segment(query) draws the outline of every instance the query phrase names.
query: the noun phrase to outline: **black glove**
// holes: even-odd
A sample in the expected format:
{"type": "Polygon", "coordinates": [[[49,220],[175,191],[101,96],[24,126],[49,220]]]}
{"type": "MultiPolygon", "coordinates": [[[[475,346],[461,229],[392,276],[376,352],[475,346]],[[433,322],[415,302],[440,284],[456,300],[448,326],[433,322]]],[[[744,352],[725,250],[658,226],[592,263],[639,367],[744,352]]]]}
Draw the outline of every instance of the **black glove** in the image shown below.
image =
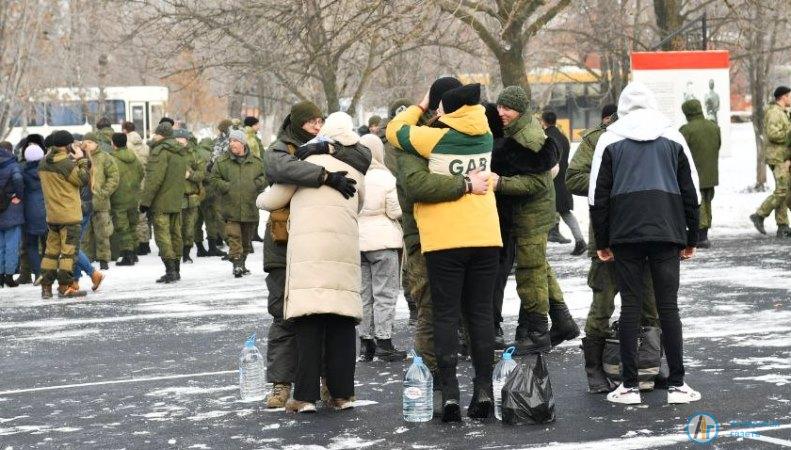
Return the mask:
{"type": "Polygon", "coordinates": [[[337,190],[347,199],[351,198],[356,192],[356,180],[346,177],[348,171],[339,171],[337,172],[328,172],[324,184],[325,184],[337,190]]]}
{"type": "Polygon", "coordinates": [[[304,145],[296,149],[296,157],[301,160],[303,160],[312,155],[325,154],[329,154],[330,150],[329,143],[325,141],[321,141],[323,142],[318,142],[304,145]]]}
{"type": "Polygon", "coordinates": [[[149,207],[144,205],[140,205],[139,208],[140,213],[145,214],[147,214],[148,213],[150,208],[149,207]]]}

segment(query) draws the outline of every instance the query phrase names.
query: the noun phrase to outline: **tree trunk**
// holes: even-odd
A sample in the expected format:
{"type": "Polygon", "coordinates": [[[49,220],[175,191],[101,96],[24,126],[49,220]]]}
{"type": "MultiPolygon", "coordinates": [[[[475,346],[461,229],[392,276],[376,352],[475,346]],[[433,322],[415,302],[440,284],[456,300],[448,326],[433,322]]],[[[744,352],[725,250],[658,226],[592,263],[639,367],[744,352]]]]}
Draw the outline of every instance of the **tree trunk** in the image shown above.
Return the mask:
{"type": "Polygon", "coordinates": [[[512,42],[510,50],[497,57],[499,65],[502,83],[504,87],[515,85],[521,86],[527,94],[529,101],[532,98],[530,85],[528,81],[523,53],[524,45],[514,45],[512,42]]]}
{"type": "Polygon", "coordinates": [[[759,69],[760,63],[753,60],[761,57],[755,56],[751,58],[750,78],[750,87],[752,98],[752,123],[755,134],[756,150],[756,178],[755,189],[761,191],[765,190],[765,185],[767,178],[767,170],[764,158],[764,144],[763,140],[764,130],[764,117],[765,109],[764,100],[766,81],[763,72],[759,69]]]}
{"type": "MultiPolygon", "coordinates": [[[[653,0],[657,26],[660,31],[660,38],[664,39],[683,26],[683,17],[681,16],[682,0],[653,0]]],[[[674,37],[662,45],[662,50],[669,51],[684,50],[686,46],[684,38],[681,34],[674,37]]]]}

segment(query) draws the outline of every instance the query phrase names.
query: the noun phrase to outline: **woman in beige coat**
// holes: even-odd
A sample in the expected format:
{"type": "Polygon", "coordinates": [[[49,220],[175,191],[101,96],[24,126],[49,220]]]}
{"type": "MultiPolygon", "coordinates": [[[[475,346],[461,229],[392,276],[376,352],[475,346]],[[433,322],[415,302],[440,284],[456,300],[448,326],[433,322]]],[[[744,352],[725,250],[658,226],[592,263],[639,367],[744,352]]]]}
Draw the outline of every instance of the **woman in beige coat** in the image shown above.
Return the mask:
{"type": "Polygon", "coordinates": [[[318,188],[310,188],[275,184],[260,195],[256,202],[258,207],[270,211],[281,208],[290,203],[284,318],[294,322],[298,349],[298,360],[293,397],[286,405],[286,410],[300,412],[313,412],[320,393],[321,362],[325,362],[327,386],[332,397],[332,406],[339,410],[352,407],[351,398],[354,394],[355,346],[355,326],[362,318],[360,255],[357,217],[363,203],[365,175],[332,156],[335,146],[359,146],[359,137],[354,133],[351,119],[347,114],[339,112],[328,116],[317,139],[328,141],[327,154],[314,154],[305,160],[326,168],[328,172],[346,172],[346,176],[356,181],[357,193],[347,199],[334,188],[325,185],[318,188]]]}

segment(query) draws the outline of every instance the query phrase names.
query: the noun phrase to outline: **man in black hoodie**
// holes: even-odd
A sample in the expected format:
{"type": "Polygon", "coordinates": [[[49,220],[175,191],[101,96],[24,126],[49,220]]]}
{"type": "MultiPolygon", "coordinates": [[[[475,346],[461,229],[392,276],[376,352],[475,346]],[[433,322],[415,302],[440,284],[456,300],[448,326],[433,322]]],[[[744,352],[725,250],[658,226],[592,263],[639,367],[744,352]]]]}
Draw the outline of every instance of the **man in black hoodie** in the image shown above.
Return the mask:
{"type": "Polygon", "coordinates": [[[682,327],[677,304],[680,272],[679,260],[693,258],[697,244],[699,204],[696,172],[690,152],[683,137],[658,110],[657,102],[652,92],[639,82],[632,82],[624,89],[619,100],[618,111],[619,120],[610,126],[598,141],[594,155],[589,188],[589,203],[598,256],[604,262],[613,262],[622,299],[619,332],[623,383],[606,397],[610,402],[625,404],[636,404],[641,402],[638,386],[637,342],[640,329],[641,304],[645,293],[645,269],[650,269],[662,332],[662,341],[669,368],[668,404],[698,401],[702,397],[684,382],[682,327]]]}

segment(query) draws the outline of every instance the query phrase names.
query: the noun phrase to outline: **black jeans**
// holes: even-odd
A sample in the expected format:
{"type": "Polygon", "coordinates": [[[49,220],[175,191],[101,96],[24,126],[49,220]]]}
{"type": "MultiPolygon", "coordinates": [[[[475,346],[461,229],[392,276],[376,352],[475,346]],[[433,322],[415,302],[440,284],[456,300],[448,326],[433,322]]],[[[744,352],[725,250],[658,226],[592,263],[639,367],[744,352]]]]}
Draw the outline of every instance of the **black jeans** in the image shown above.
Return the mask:
{"type": "Polygon", "coordinates": [[[425,254],[434,315],[434,342],[438,367],[443,383],[449,387],[451,396],[458,398],[458,384],[455,374],[459,348],[458,329],[462,312],[467,322],[476,383],[491,384],[493,363],[494,341],[494,327],[492,307],[492,297],[499,264],[499,247],[474,247],[429,252],[425,254]]]}
{"type": "Polygon", "coordinates": [[[354,394],[354,381],[356,354],[356,321],[352,318],[331,314],[304,316],[293,320],[297,344],[297,367],[293,399],[314,403],[320,398],[320,379],[322,372],[322,362],[324,364],[327,386],[332,398],[351,398],[354,394]]]}
{"type": "Polygon", "coordinates": [[[514,266],[516,254],[516,238],[510,235],[510,233],[504,233],[502,235],[504,247],[499,250],[499,267],[496,280],[493,297],[493,303],[494,325],[497,326],[503,322],[502,312],[504,296],[504,291],[509,277],[514,266]]]}
{"type": "Polygon", "coordinates": [[[638,357],[637,352],[642,300],[645,296],[644,270],[650,270],[651,274],[662,334],[662,342],[665,352],[669,369],[669,385],[680,387],[684,382],[682,327],[678,309],[678,296],[680,269],[679,245],[670,243],[652,242],[650,243],[620,244],[612,246],[617,283],[621,294],[621,312],[619,324],[620,349],[623,383],[625,387],[638,387],[638,357]]]}

